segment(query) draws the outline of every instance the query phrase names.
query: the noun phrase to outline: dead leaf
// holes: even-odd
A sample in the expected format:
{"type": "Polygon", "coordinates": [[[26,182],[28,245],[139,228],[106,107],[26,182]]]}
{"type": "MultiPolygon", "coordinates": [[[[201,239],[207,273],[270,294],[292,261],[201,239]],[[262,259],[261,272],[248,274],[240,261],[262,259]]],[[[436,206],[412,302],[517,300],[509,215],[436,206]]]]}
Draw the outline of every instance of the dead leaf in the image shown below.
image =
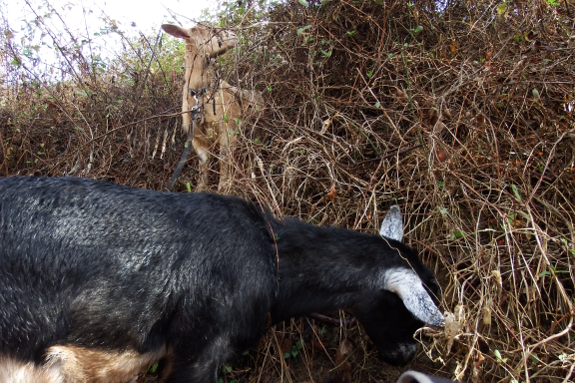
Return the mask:
{"type": "Polygon", "coordinates": [[[341,343],[338,349],[335,360],[336,366],[333,371],[334,375],[333,383],[352,383],[351,365],[349,360],[351,355],[355,349],[355,346],[352,341],[346,338],[341,343]]]}
{"type": "Polygon", "coordinates": [[[329,201],[334,202],[336,197],[337,193],[336,194],[335,184],[332,184],[330,191],[328,193],[325,198],[329,201]]]}
{"type": "Polygon", "coordinates": [[[481,115],[477,115],[476,119],[478,127],[481,127],[483,125],[484,121],[484,117],[481,115]]]}
{"type": "Polygon", "coordinates": [[[437,152],[437,157],[439,161],[444,162],[448,159],[448,155],[447,152],[441,149],[438,149],[437,152]]]}
{"type": "Polygon", "coordinates": [[[455,55],[458,53],[458,49],[459,47],[457,42],[452,42],[449,47],[452,54],[455,55]]]}

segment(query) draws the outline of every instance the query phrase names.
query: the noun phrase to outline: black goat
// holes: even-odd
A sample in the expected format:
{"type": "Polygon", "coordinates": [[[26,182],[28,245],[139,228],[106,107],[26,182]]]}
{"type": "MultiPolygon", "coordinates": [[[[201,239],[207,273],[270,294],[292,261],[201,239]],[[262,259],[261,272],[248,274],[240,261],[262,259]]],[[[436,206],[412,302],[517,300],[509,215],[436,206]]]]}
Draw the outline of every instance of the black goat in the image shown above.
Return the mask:
{"type": "MultiPolygon", "coordinates": [[[[341,229],[316,227],[293,219],[277,220],[254,205],[238,198],[207,194],[177,194],[130,188],[86,179],[21,177],[0,179],[0,383],[15,382],[55,383],[66,382],[131,382],[159,360],[164,382],[215,382],[218,366],[251,346],[265,331],[268,312],[274,321],[324,310],[351,307],[386,361],[401,365],[413,357],[417,344],[412,337],[415,330],[426,323],[439,327],[443,319],[425,288],[437,293],[435,280],[413,252],[395,240],[341,229]],[[275,256],[279,253],[279,276],[275,256]]],[[[397,209],[385,219],[381,232],[398,239],[401,218],[397,209]]]]}

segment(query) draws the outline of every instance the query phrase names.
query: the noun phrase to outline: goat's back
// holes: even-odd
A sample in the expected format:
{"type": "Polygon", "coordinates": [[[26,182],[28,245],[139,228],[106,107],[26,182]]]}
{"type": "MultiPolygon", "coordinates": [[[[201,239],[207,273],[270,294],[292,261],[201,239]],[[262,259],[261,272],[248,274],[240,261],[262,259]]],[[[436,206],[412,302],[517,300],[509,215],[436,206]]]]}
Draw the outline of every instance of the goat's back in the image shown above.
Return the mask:
{"type": "MultiPolygon", "coordinates": [[[[39,357],[38,352],[61,342],[91,347],[113,349],[132,348],[137,350],[154,349],[167,341],[166,327],[178,317],[191,327],[198,326],[188,335],[201,338],[200,325],[215,331],[225,331],[234,321],[245,328],[241,335],[249,343],[265,329],[265,316],[277,290],[273,244],[264,216],[255,206],[240,199],[207,194],[178,194],[136,189],[86,179],[20,177],[0,180],[0,279],[0,354],[16,354],[26,360],[39,357]],[[241,307],[247,299],[262,306],[260,310],[249,311],[241,307]],[[264,322],[255,329],[251,322],[264,322]]],[[[189,345],[190,350],[202,343],[200,339],[189,345]]]]}

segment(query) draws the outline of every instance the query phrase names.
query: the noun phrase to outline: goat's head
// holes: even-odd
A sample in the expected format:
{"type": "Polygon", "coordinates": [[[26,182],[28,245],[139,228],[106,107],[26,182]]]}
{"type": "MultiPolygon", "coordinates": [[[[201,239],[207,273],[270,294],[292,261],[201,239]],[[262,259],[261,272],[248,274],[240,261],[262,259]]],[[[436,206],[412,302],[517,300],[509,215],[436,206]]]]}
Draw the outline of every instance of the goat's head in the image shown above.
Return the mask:
{"type": "Polygon", "coordinates": [[[195,55],[199,55],[211,58],[216,57],[235,47],[238,40],[237,35],[226,29],[214,27],[207,24],[199,24],[192,28],[184,28],[170,24],[163,24],[162,29],[167,33],[175,37],[180,38],[185,40],[187,51],[186,56],[186,60],[193,59],[191,55],[188,59],[189,54],[195,55]]]}
{"type": "Polygon", "coordinates": [[[439,289],[431,271],[425,267],[416,254],[407,247],[397,243],[403,238],[403,228],[400,210],[397,206],[393,206],[381,225],[380,233],[392,250],[398,252],[399,257],[395,257],[394,263],[385,269],[381,274],[376,276],[376,288],[361,298],[353,308],[355,314],[378,349],[382,359],[388,363],[395,365],[404,365],[414,357],[417,349],[417,342],[413,337],[414,333],[423,326],[442,327],[445,320],[431,297],[439,297],[439,289]]]}

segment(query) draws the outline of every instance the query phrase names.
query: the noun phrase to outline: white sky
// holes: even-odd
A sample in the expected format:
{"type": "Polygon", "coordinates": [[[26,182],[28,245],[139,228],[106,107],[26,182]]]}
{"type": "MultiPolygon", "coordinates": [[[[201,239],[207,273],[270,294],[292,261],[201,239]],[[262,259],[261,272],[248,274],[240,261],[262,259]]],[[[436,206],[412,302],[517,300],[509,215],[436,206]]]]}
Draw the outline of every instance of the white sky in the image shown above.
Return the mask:
{"type": "MultiPolygon", "coordinates": [[[[109,0],[47,0],[64,17],[67,24],[72,28],[84,28],[85,26],[82,8],[88,9],[92,13],[85,16],[89,25],[104,12],[111,18],[117,20],[122,28],[127,31],[131,28],[135,28],[142,31],[148,31],[153,27],[157,27],[167,21],[174,21],[169,11],[176,15],[178,20],[185,26],[194,24],[189,19],[198,19],[204,9],[209,8],[213,9],[217,6],[218,0],[109,0]],[[130,26],[133,21],[135,27],[130,26]]],[[[18,30],[24,19],[30,20],[34,18],[33,10],[41,14],[47,9],[43,4],[43,0],[4,0],[6,15],[14,29],[18,30]],[[33,5],[28,7],[27,3],[33,5]]]]}
{"type": "MultiPolygon", "coordinates": [[[[51,30],[61,47],[71,47],[70,38],[65,28],[79,41],[84,40],[89,36],[90,49],[102,58],[113,57],[123,49],[118,34],[114,33],[98,36],[97,33],[104,27],[111,27],[109,19],[114,20],[120,31],[129,36],[138,36],[141,31],[148,37],[152,36],[152,30],[158,31],[161,24],[169,22],[192,27],[196,21],[202,21],[202,11],[206,9],[216,10],[219,0],[213,0],[18,0],[0,0],[1,19],[7,21],[14,36],[14,42],[21,46],[40,46],[32,55],[38,58],[33,63],[35,73],[57,73],[53,71],[59,61],[53,48],[54,44],[49,34],[42,36],[40,31],[51,30]],[[46,5],[47,1],[62,18],[63,22],[56,16],[44,17],[50,8],[46,5]],[[39,28],[30,23],[36,19],[36,15],[43,17],[43,27],[39,28]]],[[[150,43],[154,45],[154,37],[150,43]]]]}

